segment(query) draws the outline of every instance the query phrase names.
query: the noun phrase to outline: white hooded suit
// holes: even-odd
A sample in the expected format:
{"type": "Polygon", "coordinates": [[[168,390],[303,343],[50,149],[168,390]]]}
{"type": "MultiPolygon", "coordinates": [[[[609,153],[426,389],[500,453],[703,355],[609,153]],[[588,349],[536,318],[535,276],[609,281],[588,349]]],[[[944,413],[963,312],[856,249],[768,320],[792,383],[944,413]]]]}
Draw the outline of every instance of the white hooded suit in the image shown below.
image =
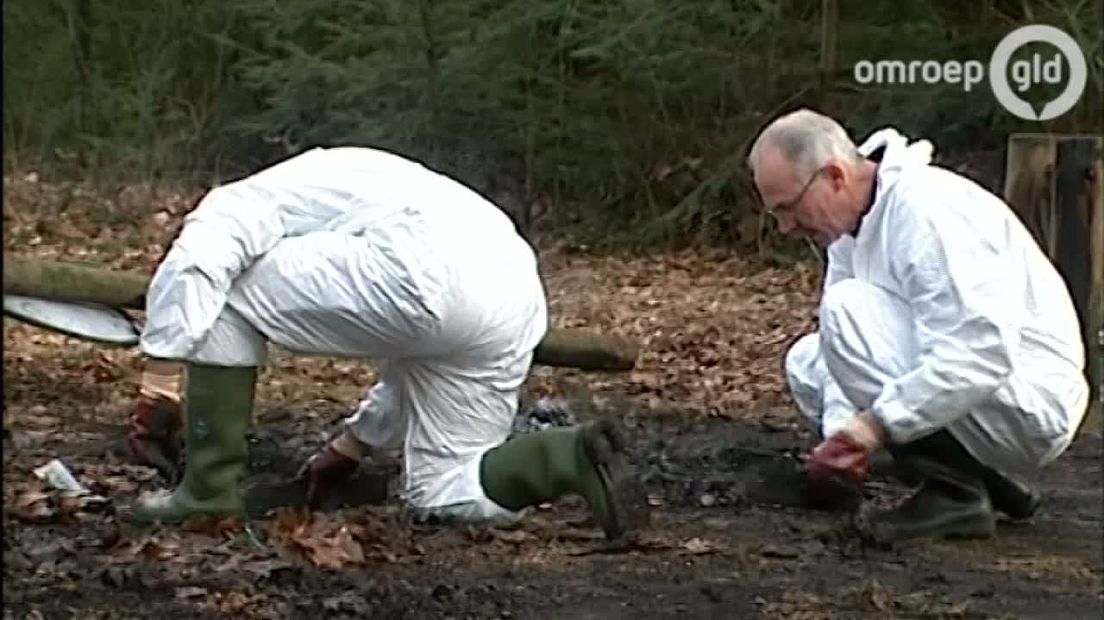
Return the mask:
{"type": "Polygon", "coordinates": [[[148,321],[140,342],[145,355],[222,366],[258,366],[264,363],[268,340],[300,354],[373,359],[381,377],[346,423],[364,444],[404,456],[403,496],[411,507],[425,511],[456,506],[469,518],[500,517],[503,510],[484,496],[478,468],[484,452],[506,440],[534,349],[547,330],[546,301],[533,252],[500,209],[460,183],[392,154],[370,148],[313,149],[241,180],[213,189],[186,218],[184,229],[157,271],[147,294],[148,321]]]}
{"type": "Polygon", "coordinates": [[[856,236],[843,236],[829,247],[827,272],[820,309],[820,330],[797,341],[787,354],[786,371],[794,399],[803,413],[817,424],[826,438],[841,428],[857,411],[868,410],[884,426],[890,442],[907,443],[945,427],[980,461],[1002,472],[1030,472],[1052,461],[1068,447],[1088,406],[1088,385],[1084,375],[1084,353],[1078,321],[1065,282],[1009,207],[993,194],[968,179],[931,164],[931,145],[925,141],[912,144],[891,128],[874,133],[859,149],[864,156],[883,148],[873,205],[863,217],[856,236]]]}

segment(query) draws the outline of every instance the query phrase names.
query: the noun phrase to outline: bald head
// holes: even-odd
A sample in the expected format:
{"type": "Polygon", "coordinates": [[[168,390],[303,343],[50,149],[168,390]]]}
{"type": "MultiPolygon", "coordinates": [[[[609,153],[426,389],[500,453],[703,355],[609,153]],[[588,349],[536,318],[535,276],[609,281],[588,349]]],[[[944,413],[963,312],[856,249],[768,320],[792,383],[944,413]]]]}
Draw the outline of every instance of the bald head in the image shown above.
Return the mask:
{"type": "Polygon", "coordinates": [[[832,118],[807,109],[802,109],[783,116],[770,123],[759,135],[752,146],[748,158],[748,164],[754,172],[758,173],[764,152],[773,150],[791,165],[796,176],[802,179],[833,160],[845,165],[862,161],[856,146],[841,125],[832,118]]]}

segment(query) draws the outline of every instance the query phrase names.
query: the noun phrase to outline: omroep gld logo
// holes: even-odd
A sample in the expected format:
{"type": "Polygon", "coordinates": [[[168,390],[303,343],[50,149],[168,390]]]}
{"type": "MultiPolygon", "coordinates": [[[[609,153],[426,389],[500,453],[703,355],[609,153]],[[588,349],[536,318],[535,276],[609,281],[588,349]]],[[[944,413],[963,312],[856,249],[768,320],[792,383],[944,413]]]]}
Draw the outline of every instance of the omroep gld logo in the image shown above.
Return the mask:
{"type": "MultiPolygon", "coordinates": [[[[1077,102],[1085,90],[1088,74],[1085,55],[1075,40],[1065,32],[1053,26],[1036,24],[1019,28],[1006,35],[995,48],[988,65],[990,86],[996,98],[1009,112],[1023,119],[1043,121],[1052,119],[1069,111],[1077,102]],[[1017,92],[1022,93],[1038,83],[1056,85],[1064,82],[1066,86],[1056,98],[1044,104],[1040,112],[1036,112],[1031,103],[1023,99],[1017,92]],[[1048,58],[1036,52],[1026,59],[1012,60],[1013,54],[1024,45],[1037,42],[1049,43],[1059,51],[1048,58]],[[1009,81],[1009,74],[1015,85],[1015,91],[1009,81]]],[[[853,76],[857,83],[895,84],[936,83],[961,84],[966,93],[983,80],[986,66],[979,60],[956,61],[915,60],[906,62],[901,60],[861,60],[854,65],[853,76]]]]}

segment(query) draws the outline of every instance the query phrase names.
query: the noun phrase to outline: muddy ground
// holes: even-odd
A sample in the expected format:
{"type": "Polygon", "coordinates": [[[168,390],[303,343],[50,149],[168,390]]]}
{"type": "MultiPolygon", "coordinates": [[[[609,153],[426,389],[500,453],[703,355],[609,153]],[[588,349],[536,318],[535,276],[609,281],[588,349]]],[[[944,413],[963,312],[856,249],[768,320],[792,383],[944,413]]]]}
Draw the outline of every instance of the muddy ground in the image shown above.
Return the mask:
{"type": "MultiPolygon", "coordinates": [[[[50,517],[37,524],[4,511],[4,618],[199,617],[234,612],[257,618],[315,617],[445,618],[782,617],[788,618],[937,617],[1097,618],[1102,606],[1101,436],[1091,430],[1038,481],[1048,500],[1038,518],[1026,525],[1004,524],[995,541],[917,542],[891,548],[867,546],[853,536],[843,516],[754,503],[744,491],[774,451],[808,447],[808,438],[789,430],[773,431],[740,421],[706,420],[690,423],[678,412],[642,415],[622,406],[616,410],[591,407],[578,416],[620,415],[631,427],[654,510],[652,528],[636,548],[608,550],[576,499],[540,509],[517,529],[438,528],[409,525],[394,502],[312,516],[288,513],[249,523],[252,538],[240,527],[193,532],[119,525],[110,506],[50,517]]],[[[145,468],[129,466],[120,442],[123,427],[77,423],[62,434],[16,426],[4,434],[5,486],[24,488],[32,468],[58,455],[92,489],[123,504],[137,489],[158,486],[145,468]]],[[[289,472],[318,445],[304,429],[342,411],[279,411],[263,413],[253,436],[253,470],[289,472]]],[[[907,491],[892,479],[873,482],[870,503],[884,506],[907,491]]]]}

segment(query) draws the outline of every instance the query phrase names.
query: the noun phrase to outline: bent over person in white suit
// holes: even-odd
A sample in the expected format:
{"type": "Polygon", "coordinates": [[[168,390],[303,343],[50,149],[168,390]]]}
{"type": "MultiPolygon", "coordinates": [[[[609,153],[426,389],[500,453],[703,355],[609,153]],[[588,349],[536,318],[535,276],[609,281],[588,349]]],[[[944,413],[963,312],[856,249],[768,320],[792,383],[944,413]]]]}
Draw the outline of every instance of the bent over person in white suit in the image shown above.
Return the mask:
{"type": "Polygon", "coordinates": [[[325,492],[327,485],[354,472],[359,458],[374,450],[403,458],[402,496],[417,519],[457,522],[515,520],[525,508],[572,492],[584,496],[609,537],[621,536],[639,517],[626,503],[642,504],[625,465],[621,435],[608,420],[507,439],[535,348],[547,331],[546,301],[533,252],[501,210],[462,184],[396,155],[374,149],[346,147],[310,150],[252,175],[210,191],[187,217],[182,231],[158,269],[148,290],[146,326],[140,343],[147,357],[187,362],[187,462],[183,480],[175,491],[141,497],[132,511],[133,520],[177,523],[194,516],[240,514],[245,510],[238,485],[246,463],[246,431],[250,420],[257,369],[265,362],[268,341],[300,354],[369,359],[378,363],[380,377],[336,439],[305,467],[312,497],[325,492]]]}
{"type": "Polygon", "coordinates": [[[994,534],[995,511],[1016,518],[1029,518],[1039,506],[1039,495],[1016,478],[1051,463],[1069,446],[1089,404],[1081,331],[1066,284],[1011,209],[996,196],[970,180],[931,163],[932,147],[927,141],[911,142],[892,128],[882,129],[857,148],[836,121],[806,109],[775,119],[759,136],[748,156],[758,190],[783,232],[812,237],[827,250],[828,264],[820,310],[819,331],[800,338],[787,353],[785,367],[792,395],[804,415],[816,423],[824,438],[805,466],[814,495],[854,495],[867,475],[870,454],[886,446],[899,466],[923,481],[919,491],[901,506],[874,518],[875,529],[890,539],[917,537],[985,537],[994,534]]]}

